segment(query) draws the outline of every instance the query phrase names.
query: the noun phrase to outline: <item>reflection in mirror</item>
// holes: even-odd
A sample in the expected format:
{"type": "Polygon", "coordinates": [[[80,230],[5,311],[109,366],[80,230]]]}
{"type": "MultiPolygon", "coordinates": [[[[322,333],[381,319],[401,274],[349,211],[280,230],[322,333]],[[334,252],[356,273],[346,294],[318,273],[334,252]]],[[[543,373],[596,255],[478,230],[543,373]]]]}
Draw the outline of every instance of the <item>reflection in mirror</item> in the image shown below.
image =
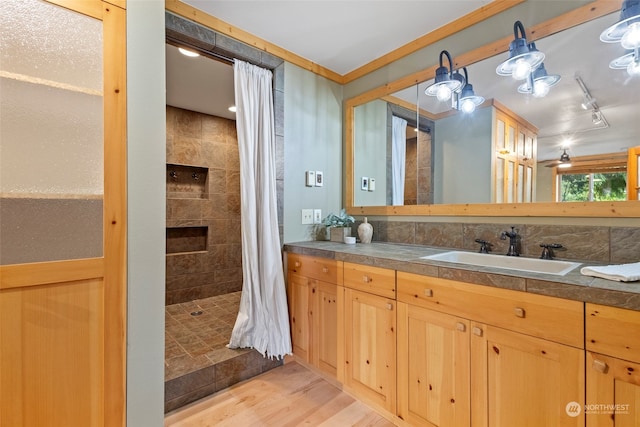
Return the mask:
{"type": "Polygon", "coordinates": [[[407,136],[415,135],[415,117],[419,114],[421,126],[414,145],[406,144],[404,204],[456,204],[609,200],[626,200],[625,187],[628,149],[638,145],[640,115],[637,105],[640,81],[619,70],[610,70],[607,59],[624,53],[621,47],[600,42],[599,34],[617,20],[620,13],[616,12],[536,41],[537,47],[546,54],[545,65],[549,73],[560,74],[563,79],[543,97],[519,93],[518,86],[523,82],[496,76],[496,66],[508,56],[503,53],[468,66],[475,92],[488,100],[469,115],[453,110],[450,104],[425,95],[423,90],[434,81],[427,81],[356,107],[354,111],[354,206],[380,206],[393,204],[391,185],[392,117],[414,117],[413,124],[408,120],[407,136]],[[361,177],[375,177],[378,184],[374,191],[361,190],[361,177]],[[573,166],[565,169],[558,168],[562,152],[566,149],[573,166]],[[575,194],[567,195],[570,180],[582,182],[575,194]],[[413,194],[413,175],[416,189],[413,194]]]}

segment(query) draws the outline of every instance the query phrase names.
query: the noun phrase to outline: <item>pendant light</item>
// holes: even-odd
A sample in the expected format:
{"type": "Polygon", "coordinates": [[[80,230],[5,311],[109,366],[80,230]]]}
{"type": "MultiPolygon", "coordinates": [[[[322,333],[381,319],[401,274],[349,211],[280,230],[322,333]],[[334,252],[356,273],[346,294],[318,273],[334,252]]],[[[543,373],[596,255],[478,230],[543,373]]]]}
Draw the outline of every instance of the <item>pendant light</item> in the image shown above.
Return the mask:
{"type": "Polygon", "coordinates": [[[439,101],[445,101],[449,100],[454,92],[458,90],[463,86],[463,82],[458,78],[454,78],[452,60],[450,54],[444,49],[440,54],[439,61],[439,67],[436,71],[435,82],[425,89],[425,94],[429,96],[436,96],[439,101]],[[443,56],[447,57],[449,64],[449,69],[443,63],[443,56]]]}
{"type": "Polygon", "coordinates": [[[621,10],[620,19],[601,33],[600,40],[606,43],[613,43],[620,42],[622,47],[631,51],[624,55],[610,62],[609,67],[613,69],[626,69],[630,76],[640,75],[640,0],[624,0],[621,10]]]}
{"type": "Polygon", "coordinates": [[[510,43],[509,50],[509,58],[500,64],[496,69],[497,74],[503,76],[510,76],[517,80],[523,80],[543,62],[545,57],[544,53],[537,50],[534,43],[529,44],[527,43],[525,30],[523,24],[519,21],[514,22],[514,40],[510,43]]]}
{"type": "Polygon", "coordinates": [[[559,168],[566,168],[571,167],[571,160],[565,148],[562,153],[559,160],[560,162],[558,165],[559,168]]]}

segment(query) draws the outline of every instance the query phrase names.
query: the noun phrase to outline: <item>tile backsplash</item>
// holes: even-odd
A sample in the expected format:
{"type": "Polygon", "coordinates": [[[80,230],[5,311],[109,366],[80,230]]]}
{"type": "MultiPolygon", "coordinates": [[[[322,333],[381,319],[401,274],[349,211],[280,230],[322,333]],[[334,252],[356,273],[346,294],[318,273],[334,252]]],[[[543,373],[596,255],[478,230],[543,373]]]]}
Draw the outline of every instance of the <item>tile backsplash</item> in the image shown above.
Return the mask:
{"type": "MultiPolygon", "coordinates": [[[[492,253],[500,254],[508,251],[509,239],[501,240],[500,236],[503,231],[510,231],[510,227],[514,225],[519,237],[519,251],[522,256],[539,257],[542,251],[540,244],[560,243],[563,247],[554,250],[555,258],[617,264],[621,263],[640,262],[640,228],[634,227],[583,226],[573,225],[542,225],[471,223],[445,223],[368,220],[374,227],[373,241],[412,244],[466,250],[479,250],[479,245],[474,239],[482,239],[488,241],[492,253]]],[[[353,227],[353,235],[357,235],[357,228],[361,221],[357,221],[353,227]]]]}

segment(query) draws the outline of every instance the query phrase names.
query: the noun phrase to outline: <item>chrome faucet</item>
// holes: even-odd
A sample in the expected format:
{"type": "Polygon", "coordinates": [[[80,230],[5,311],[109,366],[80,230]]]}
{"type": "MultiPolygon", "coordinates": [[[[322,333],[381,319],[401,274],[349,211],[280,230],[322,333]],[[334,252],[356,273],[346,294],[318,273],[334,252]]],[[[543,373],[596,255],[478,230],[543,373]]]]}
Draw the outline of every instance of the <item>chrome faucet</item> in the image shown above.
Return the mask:
{"type": "Polygon", "coordinates": [[[518,235],[516,231],[515,232],[515,227],[511,226],[511,232],[505,231],[502,232],[500,238],[502,240],[506,240],[507,236],[510,239],[509,248],[506,256],[518,256],[520,255],[518,251],[517,246],[518,235]]]}

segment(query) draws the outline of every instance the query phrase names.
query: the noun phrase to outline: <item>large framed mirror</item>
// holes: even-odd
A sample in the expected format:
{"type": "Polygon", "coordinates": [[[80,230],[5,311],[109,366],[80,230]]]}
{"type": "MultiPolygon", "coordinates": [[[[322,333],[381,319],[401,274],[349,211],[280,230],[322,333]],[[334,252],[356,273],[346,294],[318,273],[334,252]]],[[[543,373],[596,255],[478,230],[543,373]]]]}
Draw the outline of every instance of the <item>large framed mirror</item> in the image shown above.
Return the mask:
{"type": "Polygon", "coordinates": [[[547,216],[604,217],[640,217],[636,188],[627,183],[638,179],[636,169],[627,166],[640,145],[640,111],[637,107],[640,78],[608,67],[610,60],[625,53],[621,46],[599,42],[600,32],[619,19],[619,3],[598,1],[596,6],[588,5],[527,30],[529,37],[546,56],[544,61],[548,74],[561,74],[561,80],[543,98],[517,92],[520,82],[496,75],[496,67],[506,58],[510,37],[454,58],[454,67],[459,70],[465,67],[475,92],[486,99],[472,114],[466,114],[424,93],[434,80],[435,66],[346,101],[346,204],[350,213],[366,215],[547,216]],[[560,168],[561,160],[571,158],[571,168],[560,168]]]}

